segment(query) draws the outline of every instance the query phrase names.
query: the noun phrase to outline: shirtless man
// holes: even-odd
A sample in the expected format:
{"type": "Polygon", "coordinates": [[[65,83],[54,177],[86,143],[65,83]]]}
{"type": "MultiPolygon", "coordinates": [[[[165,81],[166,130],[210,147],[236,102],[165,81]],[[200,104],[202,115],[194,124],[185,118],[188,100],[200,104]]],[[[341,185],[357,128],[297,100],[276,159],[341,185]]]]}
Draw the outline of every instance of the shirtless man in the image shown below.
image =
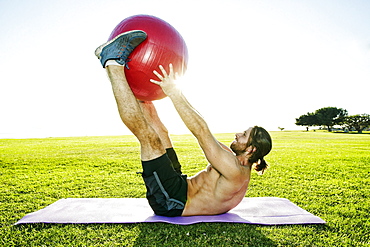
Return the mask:
{"type": "MultiPolygon", "coordinates": [[[[167,129],[160,120],[152,102],[141,102],[136,99],[127,82],[123,67],[133,49],[146,39],[146,33],[142,31],[131,31],[119,35],[114,39],[102,45],[96,49],[95,54],[99,58],[109,77],[122,121],[140,141],[143,171],[142,175],[147,189],[147,199],[153,210],[157,215],[172,216],[212,215],[224,213],[238,205],[245,196],[250,179],[252,166],[255,170],[262,172],[268,167],[263,157],[271,151],[271,137],[265,129],[256,126],[236,135],[235,139],[229,148],[217,141],[210,131],[205,121],[190,104],[182,93],[176,86],[174,82],[177,76],[170,64],[168,72],[160,65],[159,69],[162,75],[156,71],[153,72],[159,79],[150,81],[160,86],[164,92],[172,101],[178,113],[187,127],[197,139],[209,163],[207,167],[194,176],[188,178],[181,173],[181,166],[172,145],[167,129]]],[[[245,112],[240,112],[240,120],[244,117],[245,112]]]]}

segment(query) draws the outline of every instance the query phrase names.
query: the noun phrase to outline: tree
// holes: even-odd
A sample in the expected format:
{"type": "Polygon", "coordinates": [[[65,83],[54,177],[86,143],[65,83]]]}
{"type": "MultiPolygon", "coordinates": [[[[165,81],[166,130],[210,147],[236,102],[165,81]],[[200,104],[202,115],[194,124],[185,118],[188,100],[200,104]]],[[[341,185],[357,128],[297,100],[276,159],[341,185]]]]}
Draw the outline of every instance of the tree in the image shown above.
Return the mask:
{"type": "Polygon", "coordinates": [[[359,132],[357,133],[362,133],[363,130],[370,126],[370,115],[368,114],[361,114],[359,115],[346,116],[345,118],[344,121],[345,126],[349,128],[347,129],[354,129],[359,132]]]}
{"type": "MultiPolygon", "coordinates": [[[[347,110],[341,108],[331,107],[327,107],[316,110],[314,113],[308,113],[305,115],[300,116],[299,118],[296,118],[296,125],[309,126],[326,126],[328,129],[328,131],[331,131],[332,127],[336,125],[341,125],[344,121],[345,118],[348,114],[347,110]]],[[[308,126],[307,129],[308,131],[308,126]]]]}
{"type": "Polygon", "coordinates": [[[308,132],[309,125],[310,126],[317,126],[317,118],[315,114],[313,113],[307,113],[306,115],[302,115],[298,118],[296,118],[296,123],[294,124],[302,126],[307,126],[306,128],[308,132]]]}
{"type": "Polygon", "coordinates": [[[348,114],[347,110],[341,108],[331,107],[327,107],[316,110],[315,115],[317,116],[318,124],[319,125],[327,126],[329,132],[330,132],[332,127],[336,125],[340,125],[344,123],[345,118],[348,114]]]}

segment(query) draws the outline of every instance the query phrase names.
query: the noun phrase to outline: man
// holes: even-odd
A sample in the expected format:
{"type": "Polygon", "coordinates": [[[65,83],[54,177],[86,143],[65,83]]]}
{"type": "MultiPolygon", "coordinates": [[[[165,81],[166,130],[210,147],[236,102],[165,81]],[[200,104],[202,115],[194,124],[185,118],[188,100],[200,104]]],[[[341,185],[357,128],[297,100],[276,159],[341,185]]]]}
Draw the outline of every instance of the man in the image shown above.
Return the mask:
{"type": "MultiPolygon", "coordinates": [[[[109,77],[122,121],[140,141],[143,171],[142,175],[147,189],[147,198],[154,212],[159,215],[170,216],[212,215],[224,213],[238,205],[244,197],[250,180],[251,169],[254,164],[255,169],[262,172],[266,169],[267,165],[263,157],[271,151],[271,138],[267,131],[260,127],[255,126],[242,133],[237,133],[230,149],[217,141],[210,131],[205,121],[190,104],[182,93],[176,86],[174,82],[176,78],[172,65],[169,66],[169,74],[162,66],[158,66],[163,75],[155,71],[153,72],[159,79],[150,81],[160,86],[164,92],[172,101],[178,113],[187,127],[197,139],[209,163],[207,167],[194,176],[189,178],[181,174],[181,168],[174,150],[166,128],[160,120],[152,102],[141,102],[136,99],[127,82],[123,67],[133,49],[146,39],[146,33],[142,31],[130,31],[120,35],[97,48],[95,54],[99,58],[109,77]]],[[[245,112],[240,112],[240,118],[244,117],[245,112]]]]}

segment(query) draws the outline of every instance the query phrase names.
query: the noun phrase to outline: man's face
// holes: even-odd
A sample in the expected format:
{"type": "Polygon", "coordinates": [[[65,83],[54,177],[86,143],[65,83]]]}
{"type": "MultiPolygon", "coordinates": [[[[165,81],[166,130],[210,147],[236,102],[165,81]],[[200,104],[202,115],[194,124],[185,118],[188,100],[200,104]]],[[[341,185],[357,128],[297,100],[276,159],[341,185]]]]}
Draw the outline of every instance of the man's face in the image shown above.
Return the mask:
{"type": "Polygon", "coordinates": [[[231,143],[230,147],[233,152],[237,154],[237,155],[242,153],[245,152],[245,151],[247,147],[247,143],[249,139],[252,129],[252,127],[241,133],[236,133],[235,136],[235,140],[231,143]]]}

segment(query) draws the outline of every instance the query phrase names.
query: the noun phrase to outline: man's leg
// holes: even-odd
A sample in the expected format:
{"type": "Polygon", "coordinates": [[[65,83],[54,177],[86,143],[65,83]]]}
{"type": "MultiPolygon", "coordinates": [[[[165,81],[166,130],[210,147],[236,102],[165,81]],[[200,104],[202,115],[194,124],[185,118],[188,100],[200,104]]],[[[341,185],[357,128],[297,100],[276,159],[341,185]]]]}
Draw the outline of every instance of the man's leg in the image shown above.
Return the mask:
{"type": "Polygon", "coordinates": [[[154,105],[151,101],[139,101],[139,104],[146,120],[157,133],[159,136],[165,149],[170,148],[172,148],[172,143],[168,133],[168,131],[160,119],[154,105]]]}
{"type": "Polygon", "coordinates": [[[173,167],[177,173],[181,174],[181,166],[178,159],[177,155],[173,148],[173,146],[167,129],[162,122],[159,117],[155,107],[153,103],[149,101],[144,102],[140,101],[139,103],[146,119],[147,121],[153,128],[158,134],[166,151],[166,152],[172,163],[173,167]]]}
{"type": "Polygon", "coordinates": [[[144,161],[151,160],[159,157],[166,153],[166,152],[159,135],[147,121],[139,104],[127,82],[123,67],[114,65],[110,65],[105,68],[112,85],[113,92],[116,100],[119,113],[123,122],[138,139],[141,145],[141,159],[144,161]]]}
{"type": "Polygon", "coordinates": [[[115,97],[120,115],[123,122],[139,140],[141,147],[141,157],[143,169],[143,177],[147,190],[147,198],[154,212],[161,215],[173,216],[177,216],[181,215],[186,203],[187,193],[187,182],[185,178],[176,174],[173,168],[171,161],[166,154],[165,147],[172,146],[168,135],[168,131],[161,122],[152,104],[143,107],[135,97],[128,84],[123,67],[114,64],[119,64],[124,65],[130,52],[145,38],[142,31],[132,31],[122,35],[114,40],[108,42],[97,48],[95,54],[100,60],[103,67],[105,67],[112,85],[113,92],[115,97]]]}
{"type": "Polygon", "coordinates": [[[143,161],[157,158],[164,154],[165,150],[156,131],[147,123],[140,106],[129,86],[125,76],[124,67],[118,65],[126,65],[128,57],[134,49],[144,41],[147,36],[145,32],[138,30],[133,30],[116,36],[116,37],[100,46],[95,50],[95,54],[101,62],[102,66],[106,69],[109,78],[111,82],[113,91],[121,118],[124,123],[138,139],[141,145],[141,157],[143,161]]]}

